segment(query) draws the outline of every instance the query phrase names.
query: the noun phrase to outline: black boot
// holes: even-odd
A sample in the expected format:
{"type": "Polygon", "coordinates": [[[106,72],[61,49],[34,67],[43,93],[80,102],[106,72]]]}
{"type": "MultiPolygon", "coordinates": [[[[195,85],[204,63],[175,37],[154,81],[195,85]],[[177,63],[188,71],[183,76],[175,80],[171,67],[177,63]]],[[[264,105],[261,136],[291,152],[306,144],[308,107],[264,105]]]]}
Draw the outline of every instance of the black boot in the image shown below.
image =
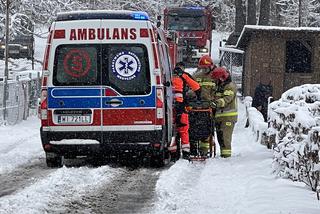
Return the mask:
{"type": "Polygon", "coordinates": [[[182,151],[182,155],[183,159],[189,160],[190,158],[190,152],[188,151],[182,151]]]}

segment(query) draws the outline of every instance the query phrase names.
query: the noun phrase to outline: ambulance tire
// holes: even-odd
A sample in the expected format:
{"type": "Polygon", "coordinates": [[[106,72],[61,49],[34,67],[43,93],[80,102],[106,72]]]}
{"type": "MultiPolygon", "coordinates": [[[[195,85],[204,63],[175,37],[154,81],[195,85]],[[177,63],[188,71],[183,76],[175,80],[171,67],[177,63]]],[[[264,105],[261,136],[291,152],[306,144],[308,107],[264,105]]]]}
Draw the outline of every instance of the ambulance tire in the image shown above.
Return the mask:
{"type": "Polygon", "coordinates": [[[151,167],[159,168],[164,166],[165,164],[165,155],[164,151],[160,151],[159,154],[157,154],[153,156],[152,155],[151,162],[151,167]]]}
{"type": "Polygon", "coordinates": [[[46,152],[46,161],[47,167],[54,168],[58,168],[62,167],[63,163],[62,158],[62,156],[60,156],[54,153],[50,153],[46,152]]]}

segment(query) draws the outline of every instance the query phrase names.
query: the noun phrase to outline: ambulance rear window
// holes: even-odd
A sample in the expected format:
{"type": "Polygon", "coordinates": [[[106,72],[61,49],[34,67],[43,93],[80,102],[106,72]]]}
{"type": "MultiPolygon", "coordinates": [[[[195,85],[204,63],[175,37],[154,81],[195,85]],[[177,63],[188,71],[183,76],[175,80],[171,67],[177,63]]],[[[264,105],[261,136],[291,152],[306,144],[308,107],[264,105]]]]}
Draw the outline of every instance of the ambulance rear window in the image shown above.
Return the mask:
{"type": "Polygon", "coordinates": [[[73,86],[92,85],[98,85],[100,81],[98,81],[98,62],[97,58],[98,54],[98,46],[90,45],[91,46],[79,45],[62,45],[56,49],[54,69],[53,84],[56,85],[69,85],[73,86]]]}
{"type": "Polygon", "coordinates": [[[147,49],[145,46],[140,44],[85,44],[80,44],[76,45],[61,45],[56,48],[53,77],[53,84],[57,86],[84,86],[97,85],[110,86],[123,95],[138,95],[149,94],[151,91],[151,81],[147,49]]]}
{"type": "Polygon", "coordinates": [[[104,55],[104,59],[102,65],[102,79],[103,85],[109,85],[120,93],[120,94],[129,95],[147,94],[151,92],[150,76],[148,56],[146,47],[142,45],[132,44],[116,44],[112,45],[105,45],[102,49],[102,53],[109,53],[104,55]]]}

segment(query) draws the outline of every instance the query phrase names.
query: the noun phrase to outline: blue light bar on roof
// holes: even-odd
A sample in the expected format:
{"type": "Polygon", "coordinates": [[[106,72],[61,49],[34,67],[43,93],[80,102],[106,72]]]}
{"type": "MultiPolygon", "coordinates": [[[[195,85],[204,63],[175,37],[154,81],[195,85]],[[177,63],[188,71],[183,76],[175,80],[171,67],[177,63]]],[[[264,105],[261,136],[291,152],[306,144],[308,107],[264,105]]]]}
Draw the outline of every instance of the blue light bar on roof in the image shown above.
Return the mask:
{"type": "Polygon", "coordinates": [[[149,16],[145,13],[141,12],[135,12],[130,15],[134,18],[132,19],[141,20],[149,20],[149,16]]]}

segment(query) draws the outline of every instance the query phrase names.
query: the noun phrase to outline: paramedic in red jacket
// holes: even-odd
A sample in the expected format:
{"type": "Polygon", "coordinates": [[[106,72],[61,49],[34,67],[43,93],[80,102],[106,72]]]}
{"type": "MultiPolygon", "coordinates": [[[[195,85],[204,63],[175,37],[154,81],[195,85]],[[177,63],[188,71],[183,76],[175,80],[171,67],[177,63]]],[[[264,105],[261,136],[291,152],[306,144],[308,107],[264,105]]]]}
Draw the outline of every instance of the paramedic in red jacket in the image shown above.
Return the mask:
{"type": "Polygon", "coordinates": [[[200,99],[201,90],[200,86],[192,77],[192,76],[184,71],[184,63],[179,62],[174,69],[173,74],[173,80],[172,80],[174,96],[175,103],[176,119],[177,130],[180,136],[181,142],[181,146],[184,159],[188,159],[190,154],[190,150],[189,135],[188,131],[189,129],[189,121],[188,114],[186,110],[185,97],[188,90],[190,87],[196,94],[198,99],[200,99]]]}

